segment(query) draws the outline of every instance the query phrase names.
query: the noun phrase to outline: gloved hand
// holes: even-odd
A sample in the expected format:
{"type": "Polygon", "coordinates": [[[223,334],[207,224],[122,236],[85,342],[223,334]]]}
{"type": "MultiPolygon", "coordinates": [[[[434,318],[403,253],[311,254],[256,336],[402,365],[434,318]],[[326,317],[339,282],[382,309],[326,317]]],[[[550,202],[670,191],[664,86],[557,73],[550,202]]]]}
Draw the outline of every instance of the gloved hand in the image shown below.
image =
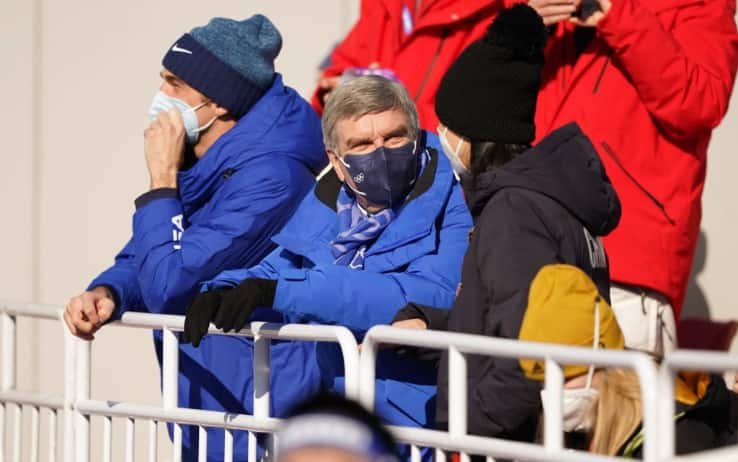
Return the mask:
{"type": "Polygon", "coordinates": [[[222,300],[223,295],[233,289],[230,288],[226,289],[217,289],[213,291],[198,293],[187,308],[186,313],[182,342],[185,343],[192,343],[193,347],[198,347],[203,336],[207,333],[210,323],[215,316],[222,300]]]}
{"type": "Polygon", "coordinates": [[[235,288],[229,289],[220,289],[198,294],[187,309],[186,316],[183,343],[191,342],[197,348],[203,336],[207,333],[209,323],[212,321],[216,327],[221,329],[225,332],[241,330],[257,307],[271,308],[273,303],[276,292],[277,280],[251,278],[245,280],[235,288]]]}
{"type": "Polygon", "coordinates": [[[242,329],[257,307],[272,308],[276,292],[277,281],[268,279],[251,278],[245,280],[236,287],[224,295],[217,313],[214,320],[214,324],[225,332],[236,331],[242,329]]]}

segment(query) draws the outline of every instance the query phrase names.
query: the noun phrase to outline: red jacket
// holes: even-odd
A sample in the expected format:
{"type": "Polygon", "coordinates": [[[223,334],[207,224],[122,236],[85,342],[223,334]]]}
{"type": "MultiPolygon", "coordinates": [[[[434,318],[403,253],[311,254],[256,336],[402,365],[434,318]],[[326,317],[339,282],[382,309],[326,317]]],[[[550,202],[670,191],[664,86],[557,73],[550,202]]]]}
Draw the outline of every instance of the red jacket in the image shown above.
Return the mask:
{"type": "Polygon", "coordinates": [[[684,298],[699,230],[701,214],[701,198],[705,177],[707,149],[712,130],[726,113],[738,62],[738,36],[735,22],[736,0],[612,0],[612,8],[598,26],[597,35],[576,60],[574,28],[570,23],[560,23],[548,45],[536,117],[539,138],[573,119],[594,142],[622,202],[622,218],[618,228],[604,240],[610,259],[611,279],[616,282],[647,287],[667,295],[678,318],[684,298]]]}
{"type": "MultiPolygon", "coordinates": [[[[402,10],[406,0],[362,0],[359,19],[347,36],[332,53],[331,64],[324,72],[325,77],[340,75],[347,67],[366,67],[375,62],[379,63],[380,67],[392,69],[400,79],[416,103],[422,128],[435,131],[438,123],[434,107],[435,95],[444,73],[466,46],[482,36],[506,0],[432,0],[422,2],[420,12],[416,15],[412,32],[406,36],[403,31],[402,10]]],[[[321,114],[323,109],[321,91],[317,89],[312,99],[313,106],[321,114]]]]}

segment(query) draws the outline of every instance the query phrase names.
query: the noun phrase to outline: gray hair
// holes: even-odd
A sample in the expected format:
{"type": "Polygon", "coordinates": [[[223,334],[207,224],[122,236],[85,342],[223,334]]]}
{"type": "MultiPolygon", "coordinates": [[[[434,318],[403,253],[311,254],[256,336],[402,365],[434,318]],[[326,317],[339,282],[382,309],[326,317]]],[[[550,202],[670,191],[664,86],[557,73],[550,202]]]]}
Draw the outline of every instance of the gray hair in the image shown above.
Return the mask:
{"type": "Polygon", "coordinates": [[[395,109],[399,109],[407,116],[411,138],[416,140],[419,129],[418,115],[415,105],[402,85],[383,77],[370,75],[356,78],[340,85],[336,89],[328,98],[322,118],[322,126],[323,138],[326,148],[335,152],[338,148],[336,126],[339,121],[346,119],[357,119],[368,114],[373,114],[395,109]]]}

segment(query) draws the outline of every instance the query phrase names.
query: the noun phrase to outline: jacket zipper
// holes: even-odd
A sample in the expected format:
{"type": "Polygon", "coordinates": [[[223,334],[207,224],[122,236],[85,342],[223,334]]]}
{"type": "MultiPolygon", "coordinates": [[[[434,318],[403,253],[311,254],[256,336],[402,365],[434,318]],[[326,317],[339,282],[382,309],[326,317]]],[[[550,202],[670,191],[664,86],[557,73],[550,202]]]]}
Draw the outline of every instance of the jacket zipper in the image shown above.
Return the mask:
{"type": "Polygon", "coordinates": [[[609,62],[610,62],[611,56],[609,53],[605,60],[600,71],[594,87],[593,90],[593,94],[597,93],[601,82],[604,76],[605,71],[608,66],[609,62]]]}
{"type": "Polygon", "coordinates": [[[601,144],[604,150],[636,187],[660,210],[665,219],[672,225],[676,225],[676,223],[668,213],[664,204],[649,191],[628,171],[609,145],[608,143],[603,141],[601,144]]]}
{"type": "Polygon", "coordinates": [[[431,73],[438,59],[444,42],[448,34],[448,29],[444,29],[440,40],[430,64],[428,68],[414,97],[414,102],[418,103],[417,102],[419,98],[427,84],[431,73]]]}

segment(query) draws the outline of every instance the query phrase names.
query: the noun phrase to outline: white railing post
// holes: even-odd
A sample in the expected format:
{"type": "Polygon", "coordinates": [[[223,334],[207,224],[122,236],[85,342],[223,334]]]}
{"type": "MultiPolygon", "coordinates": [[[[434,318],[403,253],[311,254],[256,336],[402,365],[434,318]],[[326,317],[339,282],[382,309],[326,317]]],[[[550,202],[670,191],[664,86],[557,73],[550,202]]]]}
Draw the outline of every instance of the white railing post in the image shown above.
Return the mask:
{"type": "Polygon", "coordinates": [[[356,340],[352,333],[346,329],[342,328],[337,332],[336,339],[341,350],[344,363],[344,375],[345,379],[344,383],[345,393],[345,397],[355,400],[359,400],[360,373],[359,368],[359,352],[356,340]]]}
{"type": "MultiPolygon", "coordinates": [[[[0,307],[0,391],[4,392],[12,390],[15,386],[16,374],[15,351],[15,319],[5,311],[5,307],[0,307]]],[[[5,413],[6,405],[0,402],[0,462],[4,462],[6,450],[5,445],[6,432],[5,425],[6,416],[5,413]]],[[[19,432],[20,428],[13,428],[13,432],[19,432]]]]}
{"type": "MultiPolygon", "coordinates": [[[[663,445],[660,437],[661,433],[658,427],[659,421],[659,398],[658,394],[666,394],[662,391],[658,390],[659,383],[657,369],[652,359],[643,353],[637,353],[635,360],[634,369],[638,375],[641,392],[641,397],[643,413],[642,426],[645,435],[643,453],[643,462],[655,462],[661,460],[659,457],[659,446],[663,445]]],[[[673,429],[674,422],[672,414],[672,419],[670,423],[673,429]]]]}
{"type": "Polygon", "coordinates": [[[370,333],[367,333],[361,345],[361,353],[359,359],[359,378],[360,382],[359,393],[359,402],[367,409],[371,411],[375,409],[376,356],[376,351],[377,345],[370,333]]]}
{"type": "Polygon", "coordinates": [[[91,343],[88,341],[75,339],[76,347],[74,399],[75,407],[74,427],[75,443],[75,456],[74,460],[77,462],[87,462],[89,459],[89,453],[90,447],[89,443],[90,433],[89,417],[81,412],[76,408],[76,404],[90,399],[90,359],[91,343]]]}
{"type": "Polygon", "coordinates": [[[77,340],[69,331],[64,323],[61,323],[62,334],[64,339],[64,394],[62,416],[63,421],[62,438],[63,462],[75,462],[74,453],[75,446],[74,425],[75,419],[74,400],[76,396],[75,384],[76,374],[76,366],[77,340]]]}
{"type": "MultiPolygon", "coordinates": [[[[163,345],[162,376],[162,394],[163,408],[166,410],[176,409],[178,405],[178,358],[179,346],[176,333],[167,327],[162,327],[163,345]]],[[[172,454],[172,458],[173,462],[181,462],[182,454],[182,428],[180,424],[174,423],[174,432],[172,454]]]]}
{"type": "Polygon", "coordinates": [[[659,431],[658,440],[658,454],[659,460],[668,461],[674,457],[675,453],[675,424],[674,417],[676,408],[675,403],[675,385],[676,373],[666,360],[662,365],[659,372],[658,419],[656,423],[659,431]]]}
{"type": "Polygon", "coordinates": [[[547,358],[545,362],[545,379],[544,384],[545,394],[544,398],[545,402],[544,423],[544,445],[547,450],[554,452],[561,450],[564,446],[563,441],[563,414],[562,410],[563,388],[564,375],[561,366],[554,360],[547,358]]]}
{"type": "MultiPolygon", "coordinates": [[[[262,418],[270,417],[270,339],[261,335],[260,330],[265,323],[261,322],[253,322],[250,328],[253,334],[253,344],[254,348],[253,353],[253,417],[262,418]]],[[[253,461],[257,460],[257,439],[255,433],[249,431],[248,444],[248,460],[253,461]]]]}
{"type": "MultiPolygon", "coordinates": [[[[448,425],[449,433],[452,438],[466,435],[467,431],[467,402],[468,404],[467,391],[467,364],[465,355],[452,345],[448,350],[448,425]]],[[[469,462],[469,454],[461,453],[461,462],[469,462]]]]}

